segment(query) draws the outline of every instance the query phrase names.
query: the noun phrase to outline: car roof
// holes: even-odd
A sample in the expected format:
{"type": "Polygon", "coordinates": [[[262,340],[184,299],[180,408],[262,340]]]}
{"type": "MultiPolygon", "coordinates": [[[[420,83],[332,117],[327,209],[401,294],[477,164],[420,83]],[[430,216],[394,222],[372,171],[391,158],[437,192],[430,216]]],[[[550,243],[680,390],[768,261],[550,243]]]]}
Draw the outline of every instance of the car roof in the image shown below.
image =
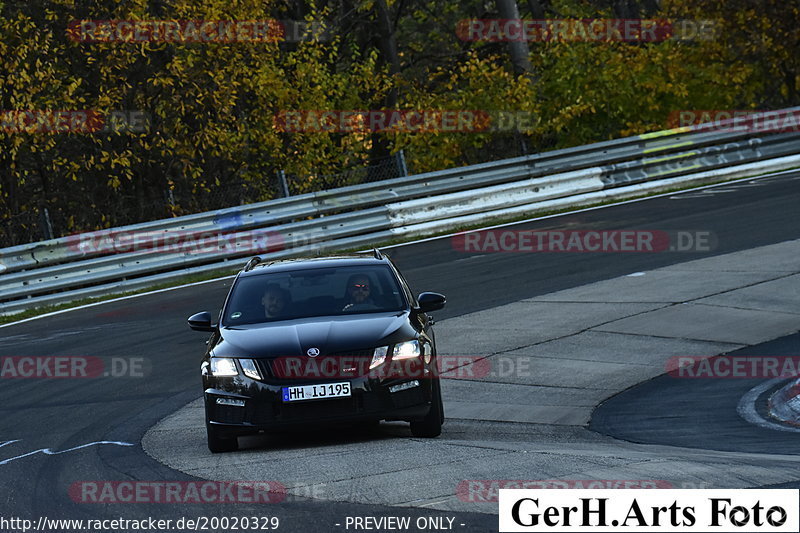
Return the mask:
{"type": "Polygon", "coordinates": [[[352,254],[348,255],[343,255],[319,257],[304,257],[275,260],[267,260],[257,263],[249,270],[243,270],[239,275],[243,277],[247,276],[264,274],[268,272],[294,271],[301,270],[323,268],[332,268],[354,266],[383,265],[389,264],[388,258],[384,256],[380,260],[373,255],[359,254],[352,254]]]}

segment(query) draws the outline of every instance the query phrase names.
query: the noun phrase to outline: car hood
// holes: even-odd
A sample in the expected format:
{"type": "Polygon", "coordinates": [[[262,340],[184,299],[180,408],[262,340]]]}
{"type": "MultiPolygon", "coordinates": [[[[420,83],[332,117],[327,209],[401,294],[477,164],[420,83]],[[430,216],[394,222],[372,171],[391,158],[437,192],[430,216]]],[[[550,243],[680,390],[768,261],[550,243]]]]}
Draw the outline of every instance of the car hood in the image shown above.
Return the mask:
{"type": "Polygon", "coordinates": [[[228,357],[250,357],[257,358],[305,355],[310,348],[318,348],[322,355],[367,349],[415,338],[416,332],[409,322],[409,312],[395,313],[397,312],[333,317],[320,317],[263,324],[240,326],[220,329],[221,340],[214,348],[213,355],[228,357]]]}

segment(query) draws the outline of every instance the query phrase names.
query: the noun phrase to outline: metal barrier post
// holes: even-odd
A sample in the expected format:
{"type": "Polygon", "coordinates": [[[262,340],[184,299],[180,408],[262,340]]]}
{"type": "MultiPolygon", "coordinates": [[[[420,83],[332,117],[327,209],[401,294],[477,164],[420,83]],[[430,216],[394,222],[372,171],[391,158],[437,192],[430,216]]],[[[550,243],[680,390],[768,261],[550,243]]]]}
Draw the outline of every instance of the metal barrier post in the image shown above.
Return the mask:
{"type": "Polygon", "coordinates": [[[395,154],[398,168],[400,173],[398,177],[403,177],[408,176],[408,170],[404,154],[404,150],[401,149],[395,154]]]}
{"type": "Polygon", "coordinates": [[[290,193],[284,170],[278,170],[278,176],[280,183],[283,196],[286,198],[290,196],[290,193]]]}

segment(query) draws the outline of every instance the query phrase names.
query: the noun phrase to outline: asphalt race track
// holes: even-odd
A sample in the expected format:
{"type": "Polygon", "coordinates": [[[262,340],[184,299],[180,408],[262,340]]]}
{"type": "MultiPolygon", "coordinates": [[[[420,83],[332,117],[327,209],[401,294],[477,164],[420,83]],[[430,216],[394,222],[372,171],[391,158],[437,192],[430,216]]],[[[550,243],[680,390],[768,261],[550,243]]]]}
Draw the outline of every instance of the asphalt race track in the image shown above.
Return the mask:
{"type": "MultiPolygon", "coordinates": [[[[626,391],[608,400],[595,411],[590,426],[592,430],[631,442],[664,444],[715,450],[759,453],[767,450],[771,453],[800,454],[800,429],[786,427],[785,431],[770,431],[749,423],[737,414],[737,403],[749,391],[763,383],[764,379],[677,379],[665,374],[626,391]]],[[[749,357],[774,356],[800,356],[800,333],[735,351],[729,355],[749,357]]],[[[766,399],[779,385],[775,384],[757,396],[756,407],[762,414],[766,412],[766,399]]]]}
{"type": "MultiPolygon", "coordinates": [[[[401,508],[369,502],[369,495],[351,499],[293,497],[277,505],[173,505],[161,503],[113,504],[74,503],[69,488],[79,481],[166,481],[194,479],[189,474],[169,468],[146,454],[140,443],[148,429],[200,396],[199,361],[203,348],[204,335],[189,331],[185,319],[201,309],[216,313],[231,280],[222,280],[89,307],[0,328],[0,356],[90,356],[102,359],[107,369],[122,375],[79,379],[6,379],[0,392],[3,426],[0,447],[3,490],[0,516],[30,519],[181,517],[251,515],[280,517],[282,531],[345,531],[340,525],[347,516],[452,516],[457,531],[497,531],[497,520],[490,507],[429,508],[410,502],[401,508]]],[[[693,230],[711,232],[719,245],[711,251],[648,253],[467,253],[454,249],[451,238],[433,239],[389,250],[415,291],[434,290],[448,295],[448,306],[435,317],[442,322],[545,295],[632,274],[800,239],[800,173],[794,172],[523,223],[513,229],[600,230],[604,229],[693,230]]],[[[507,450],[531,448],[530,459],[541,458],[536,452],[573,441],[589,449],[595,444],[636,454],[648,445],[658,452],[672,446],[697,449],[694,454],[715,458],[715,451],[725,452],[726,468],[735,470],[739,454],[770,454],[770,459],[795,468],[799,434],[756,427],[729,413],[758,381],[720,380],[710,383],[657,377],[609,399],[596,411],[588,428],[569,425],[462,420],[450,412],[441,440],[485,438],[506,443],[507,450]]],[[[409,440],[402,427],[391,426],[373,434],[284,437],[280,447],[299,456],[319,457],[335,446],[386,447],[385,458],[397,472],[406,468],[406,456],[390,454],[395,442],[409,440]]],[[[750,344],[742,349],[754,354],[798,355],[798,336],[781,335],[781,339],[750,344]]],[[[249,460],[279,477],[282,463],[257,447],[246,450],[249,460]]],[[[437,440],[424,442],[424,452],[440,456],[452,451],[437,440]]],[[[785,314],[785,324],[800,323],[800,310],[785,314]]],[[[542,468],[552,476],[570,474],[568,464],[560,470],[542,468]]],[[[489,328],[480,333],[490,340],[498,333],[489,328]]],[[[401,487],[385,486],[380,489],[389,494],[401,487]]],[[[474,479],[475,472],[463,472],[461,479],[474,479]]],[[[459,471],[457,455],[448,468],[459,471]]],[[[205,447],[204,441],[177,444],[205,447]]],[[[765,475],[764,486],[779,483],[765,475]]],[[[486,448],[485,455],[499,453],[496,448],[486,448]]],[[[427,502],[424,492],[417,501],[427,502]]]]}

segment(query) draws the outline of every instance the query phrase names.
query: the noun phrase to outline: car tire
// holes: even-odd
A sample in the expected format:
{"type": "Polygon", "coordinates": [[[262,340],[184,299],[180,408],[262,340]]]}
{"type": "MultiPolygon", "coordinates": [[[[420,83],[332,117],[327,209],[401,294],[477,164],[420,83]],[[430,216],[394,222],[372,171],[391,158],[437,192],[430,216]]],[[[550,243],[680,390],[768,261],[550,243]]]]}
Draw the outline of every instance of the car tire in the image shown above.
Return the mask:
{"type": "Polygon", "coordinates": [[[207,427],[207,441],[209,450],[213,453],[219,453],[232,452],[238,450],[238,439],[235,437],[221,437],[217,431],[211,427],[207,427]]]}
{"type": "Polygon", "coordinates": [[[410,426],[411,432],[414,437],[423,438],[433,438],[437,437],[441,434],[441,430],[444,419],[444,412],[439,379],[437,378],[433,383],[433,393],[434,397],[428,414],[422,420],[412,420],[410,426]]]}

